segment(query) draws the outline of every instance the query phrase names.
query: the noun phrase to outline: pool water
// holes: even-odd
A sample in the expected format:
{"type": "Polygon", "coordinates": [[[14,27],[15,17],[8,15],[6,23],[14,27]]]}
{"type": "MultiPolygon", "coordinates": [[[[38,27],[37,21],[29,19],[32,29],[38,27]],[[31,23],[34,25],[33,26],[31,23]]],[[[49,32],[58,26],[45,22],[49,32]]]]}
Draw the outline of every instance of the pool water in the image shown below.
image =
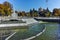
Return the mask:
{"type": "Polygon", "coordinates": [[[23,32],[20,30],[13,36],[9,39],[11,40],[19,40],[28,38],[34,36],[42,31],[45,27],[45,25],[43,24],[36,24],[31,26],[27,29],[27,30],[23,32]]]}
{"type": "Polygon", "coordinates": [[[59,27],[60,24],[58,23],[48,23],[44,26],[46,27],[46,31],[41,35],[37,37],[34,39],[31,40],[59,40],[60,36],[57,35],[60,35],[60,27],[59,29],[60,25],[59,27]]]}
{"type": "Polygon", "coordinates": [[[22,40],[28,38],[32,36],[34,36],[39,33],[46,27],[45,33],[44,31],[40,36],[39,36],[31,40],[60,40],[60,23],[40,23],[38,24],[29,25],[29,28],[27,29],[16,29],[19,30],[15,32],[18,32],[9,39],[10,40],[22,40]]]}

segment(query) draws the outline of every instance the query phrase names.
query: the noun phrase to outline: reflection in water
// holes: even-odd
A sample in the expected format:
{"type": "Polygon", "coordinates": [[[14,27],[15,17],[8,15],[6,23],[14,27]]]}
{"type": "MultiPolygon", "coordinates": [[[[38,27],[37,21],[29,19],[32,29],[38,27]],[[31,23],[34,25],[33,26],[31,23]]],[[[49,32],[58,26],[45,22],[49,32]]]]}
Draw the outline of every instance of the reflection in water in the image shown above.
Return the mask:
{"type": "Polygon", "coordinates": [[[31,40],[57,40],[57,33],[58,27],[58,23],[45,23],[46,30],[43,34],[38,37],[37,37],[34,39],[31,40]]]}
{"type": "Polygon", "coordinates": [[[58,40],[60,40],[60,23],[58,23],[58,40]]]}

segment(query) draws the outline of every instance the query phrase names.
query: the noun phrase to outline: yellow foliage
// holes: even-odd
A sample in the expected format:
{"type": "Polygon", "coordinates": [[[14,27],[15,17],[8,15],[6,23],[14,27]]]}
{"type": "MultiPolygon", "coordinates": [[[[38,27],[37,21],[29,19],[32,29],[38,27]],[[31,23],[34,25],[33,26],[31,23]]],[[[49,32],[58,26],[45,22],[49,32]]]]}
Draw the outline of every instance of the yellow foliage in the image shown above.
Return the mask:
{"type": "Polygon", "coordinates": [[[0,14],[1,12],[2,16],[7,15],[11,15],[12,10],[11,9],[11,8],[2,4],[0,4],[0,14]]]}
{"type": "Polygon", "coordinates": [[[58,16],[57,12],[56,14],[55,12],[55,16],[58,16]]]}

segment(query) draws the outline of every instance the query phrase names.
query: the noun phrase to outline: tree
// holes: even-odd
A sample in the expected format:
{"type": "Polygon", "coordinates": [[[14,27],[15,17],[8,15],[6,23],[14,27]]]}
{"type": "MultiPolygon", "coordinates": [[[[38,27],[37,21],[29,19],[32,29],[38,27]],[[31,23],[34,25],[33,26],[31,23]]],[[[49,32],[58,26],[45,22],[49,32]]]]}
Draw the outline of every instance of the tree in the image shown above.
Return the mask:
{"type": "Polygon", "coordinates": [[[37,10],[36,10],[33,8],[32,12],[32,16],[35,17],[39,16],[38,15],[37,10]]]}
{"type": "Polygon", "coordinates": [[[54,10],[53,8],[53,15],[56,16],[60,16],[60,9],[55,8],[54,10]]]}
{"type": "Polygon", "coordinates": [[[30,14],[30,12],[26,12],[26,16],[28,17],[32,16],[30,14]]]}
{"type": "Polygon", "coordinates": [[[31,18],[33,15],[32,14],[32,10],[30,8],[30,14],[31,18]]]}
{"type": "Polygon", "coordinates": [[[40,7],[38,11],[39,16],[41,17],[45,17],[45,10],[40,7]]]}
{"type": "Polygon", "coordinates": [[[51,15],[51,13],[48,8],[45,10],[45,15],[46,17],[50,17],[51,15]]]}
{"type": "Polygon", "coordinates": [[[8,6],[7,7],[12,9],[13,8],[12,4],[8,3],[10,2],[5,1],[3,4],[4,6],[8,6]]]}
{"type": "Polygon", "coordinates": [[[22,16],[25,16],[26,15],[25,11],[22,11],[22,16]]]}
{"type": "Polygon", "coordinates": [[[5,16],[11,15],[12,11],[12,7],[13,8],[11,4],[9,2],[5,1],[3,4],[5,8],[4,7],[5,16]]]}
{"type": "Polygon", "coordinates": [[[0,16],[2,16],[6,13],[4,13],[4,7],[5,9],[4,5],[0,4],[0,16]]]}

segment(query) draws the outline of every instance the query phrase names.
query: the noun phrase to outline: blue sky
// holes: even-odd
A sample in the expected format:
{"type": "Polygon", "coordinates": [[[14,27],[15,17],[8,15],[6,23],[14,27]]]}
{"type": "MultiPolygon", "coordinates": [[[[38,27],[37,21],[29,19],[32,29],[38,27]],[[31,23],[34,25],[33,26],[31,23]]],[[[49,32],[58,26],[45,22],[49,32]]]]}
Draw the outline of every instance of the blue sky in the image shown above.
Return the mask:
{"type": "Polygon", "coordinates": [[[52,10],[55,8],[60,8],[60,0],[48,0],[48,5],[46,5],[46,0],[0,0],[0,3],[4,3],[2,2],[7,1],[11,3],[12,5],[13,3],[13,8],[14,6],[15,10],[22,11],[29,11],[31,9],[36,8],[34,9],[39,10],[37,9],[41,7],[46,9],[48,6],[49,10],[53,11],[52,10]]]}

